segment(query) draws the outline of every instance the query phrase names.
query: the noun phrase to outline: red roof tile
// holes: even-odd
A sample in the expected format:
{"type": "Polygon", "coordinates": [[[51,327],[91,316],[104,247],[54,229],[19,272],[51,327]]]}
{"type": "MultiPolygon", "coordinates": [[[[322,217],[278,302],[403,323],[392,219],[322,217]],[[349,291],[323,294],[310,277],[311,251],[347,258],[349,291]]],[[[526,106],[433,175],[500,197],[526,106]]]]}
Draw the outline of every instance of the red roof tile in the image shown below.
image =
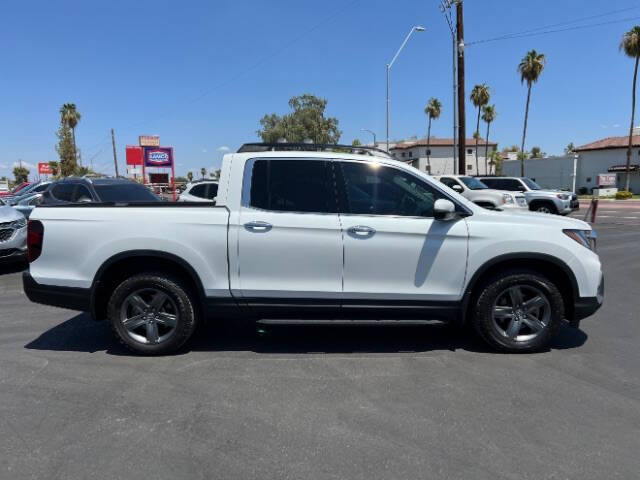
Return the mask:
{"type": "MultiPolygon", "coordinates": [[[[599,140],[576,148],[575,151],[579,152],[580,151],[597,150],[619,148],[624,148],[628,147],[629,137],[627,136],[621,136],[619,137],[610,137],[599,140]]],[[[636,135],[632,137],[632,143],[634,147],[640,146],[640,135],[636,135]]]]}

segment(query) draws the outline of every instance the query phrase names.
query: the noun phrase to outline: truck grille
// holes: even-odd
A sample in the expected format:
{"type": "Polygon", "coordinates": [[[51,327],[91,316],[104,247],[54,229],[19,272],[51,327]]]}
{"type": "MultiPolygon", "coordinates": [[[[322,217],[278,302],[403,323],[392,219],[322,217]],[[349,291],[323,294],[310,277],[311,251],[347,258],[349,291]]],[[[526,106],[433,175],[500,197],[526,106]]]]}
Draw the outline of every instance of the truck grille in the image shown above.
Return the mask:
{"type": "Polygon", "coordinates": [[[4,242],[9,240],[13,235],[14,231],[14,229],[4,228],[5,229],[0,229],[0,242],[4,242]]]}

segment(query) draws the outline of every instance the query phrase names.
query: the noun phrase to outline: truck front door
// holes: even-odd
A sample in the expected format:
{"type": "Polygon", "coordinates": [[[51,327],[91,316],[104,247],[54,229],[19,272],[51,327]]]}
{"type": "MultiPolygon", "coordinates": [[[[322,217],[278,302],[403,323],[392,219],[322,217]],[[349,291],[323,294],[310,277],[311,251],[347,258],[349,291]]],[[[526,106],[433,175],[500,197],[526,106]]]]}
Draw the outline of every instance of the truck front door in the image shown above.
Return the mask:
{"type": "Polygon", "coordinates": [[[434,219],[434,202],[440,198],[448,198],[444,193],[417,176],[396,167],[368,162],[341,161],[335,162],[340,196],[341,221],[344,229],[344,291],[343,310],[356,309],[369,305],[373,314],[380,316],[399,316],[404,311],[425,315],[424,308],[454,308],[446,302],[454,303],[461,298],[466,272],[468,232],[465,220],[438,221],[434,219]],[[375,310],[376,304],[386,308],[375,310]]]}

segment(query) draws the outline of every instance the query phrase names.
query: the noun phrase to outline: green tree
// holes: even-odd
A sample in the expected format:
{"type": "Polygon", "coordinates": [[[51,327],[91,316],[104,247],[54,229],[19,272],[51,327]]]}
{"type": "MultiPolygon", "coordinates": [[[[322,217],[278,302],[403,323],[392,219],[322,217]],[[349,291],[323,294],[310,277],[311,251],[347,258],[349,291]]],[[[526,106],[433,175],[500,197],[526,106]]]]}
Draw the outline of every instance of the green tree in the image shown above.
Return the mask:
{"type": "Polygon", "coordinates": [[[481,114],[481,108],[487,105],[490,99],[490,89],[485,83],[474,86],[474,87],[471,93],[470,98],[474,105],[478,109],[477,118],[477,125],[474,136],[475,140],[475,151],[476,173],[479,174],[478,145],[480,135],[479,130],[481,114]]]}
{"type": "Polygon", "coordinates": [[[492,168],[495,175],[503,175],[503,158],[497,150],[493,150],[490,154],[490,161],[489,163],[492,168]]]}
{"type": "Polygon", "coordinates": [[[259,121],[263,129],[256,131],[265,143],[276,143],[282,140],[295,143],[300,143],[311,140],[315,144],[337,144],[342,133],[338,128],[338,119],[334,117],[325,117],[325,111],[328,101],[310,94],[306,94],[299,96],[295,96],[290,99],[288,104],[293,111],[282,116],[275,114],[266,115],[259,121]]]}
{"type": "Polygon", "coordinates": [[[59,156],[60,161],[59,164],[59,175],[62,177],[70,176],[75,174],[77,169],[75,150],[73,143],[71,128],[66,123],[61,123],[56,134],[59,140],[56,146],[56,150],[59,156]]]}
{"type": "Polygon", "coordinates": [[[50,169],[51,167],[52,174],[54,178],[58,176],[59,170],[59,162],[55,161],[50,161],[49,164],[50,169]]]}
{"type": "MultiPolygon", "coordinates": [[[[546,62],[546,58],[544,54],[539,53],[535,50],[530,50],[521,61],[518,67],[518,71],[521,76],[521,83],[527,83],[527,97],[525,114],[521,148],[521,152],[525,152],[525,146],[526,134],[529,110],[532,84],[537,82],[541,74],[545,67],[546,62]]],[[[521,176],[525,175],[525,167],[524,156],[521,160],[521,176]]]]}
{"type": "Polygon", "coordinates": [[[357,138],[355,138],[352,143],[352,146],[360,146],[362,145],[359,139],[357,138]]]}
{"type": "Polygon", "coordinates": [[[65,103],[60,109],[61,123],[65,125],[71,129],[71,133],[73,144],[74,160],[75,158],[77,163],[79,159],[77,150],[75,134],[75,129],[81,118],[81,115],[78,111],[74,103],[65,103]]]}
{"type": "Polygon", "coordinates": [[[489,143],[490,127],[491,123],[496,119],[497,113],[495,105],[486,105],[482,107],[482,119],[487,125],[487,130],[485,142],[485,172],[488,172],[488,163],[489,159],[488,152],[489,143]]]}
{"type": "Polygon", "coordinates": [[[545,154],[538,145],[531,148],[531,158],[542,158],[546,155],[545,154]]]}
{"type": "Polygon", "coordinates": [[[187,174],[188,181],[191,182],[192,182],[193,178],[193,174],[190,170],[187,174]]]}
{"type": "Polygon", "coordinates": [[[636,102],[636,90],[638,67],[640,56],[640,26],[635,26],[624,34],[619,48],[629,57],[634,59],[635,63],[633,79],[632,98],[631,119],[627,152],[625,190],[629,192],[630,186],[630,169],[632,153],[633,132],[636,102]]]}
{"type": "Polygon", "coordinates": [[[13,174],[15,179],[15,183],[18,184],[29,181],[28,180],[28,176],[30,172],[27,168],[21,165],[18,165],[13,168],[13,174]]]}
{"type": "Polygon", "coordinates": [[[430,156],[430,135],[432,120],[440,117],[442,109],[442,104],[437,98],[433,97],[429,99],[424,111],[428,117],[427,140],[427,160],[428,164],[429,174],[431,173],[430,156]]]}
{"type": "Polygon", "coordinates": [[[204,179],[206,175],[207,171],[205,167],[201,167],[200,174],[201,172],[202,179],[204,179]]]}
{"type": "Polygon", "coordinates": [[[570,142],[564,150],[565,155],[567,155],[575,152],[575,147],[573,143],[574,142],[570,142]]]}

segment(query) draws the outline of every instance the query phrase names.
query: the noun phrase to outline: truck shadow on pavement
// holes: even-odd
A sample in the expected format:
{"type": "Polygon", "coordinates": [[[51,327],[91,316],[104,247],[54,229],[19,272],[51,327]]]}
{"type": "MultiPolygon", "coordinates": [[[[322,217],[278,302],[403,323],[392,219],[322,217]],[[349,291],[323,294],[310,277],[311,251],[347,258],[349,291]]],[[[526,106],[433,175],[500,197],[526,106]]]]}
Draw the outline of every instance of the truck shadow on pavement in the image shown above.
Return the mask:
{"type": "MultiPolygon", "coordinates": [[[[271,327],[261,332],[255,328],[243,327],[223,323],[219,325],[206,325],[199,328],[187,346],[175,354],[181,355],[194,351],[222,352],[227,351],[247,351],[268,354],[351,353],[417,353],[442,350],[447,351],[463,350],[480,353],[493,352],[469,329],[459,330],[443,325],[399,326],[284,326],[271,327]]],[[[107,322],[95,322],[86,314],[80,314],[46,331],[25,346],[26,349],[93,353],[103,351],[112,355],[136,356],[114,339],[107,322]]],[[[559,350],[577,348],[586,342],[587,334],[581,330],[572,328],[564,323],[550,349],[559,350]]]]}
{"type": "Polygon", "coordinates": [[[0,275],[2,275],[22,272],[28,268],[28,265],[26,261],[16,261],[12,262],[0,263],[0,275]]]}

